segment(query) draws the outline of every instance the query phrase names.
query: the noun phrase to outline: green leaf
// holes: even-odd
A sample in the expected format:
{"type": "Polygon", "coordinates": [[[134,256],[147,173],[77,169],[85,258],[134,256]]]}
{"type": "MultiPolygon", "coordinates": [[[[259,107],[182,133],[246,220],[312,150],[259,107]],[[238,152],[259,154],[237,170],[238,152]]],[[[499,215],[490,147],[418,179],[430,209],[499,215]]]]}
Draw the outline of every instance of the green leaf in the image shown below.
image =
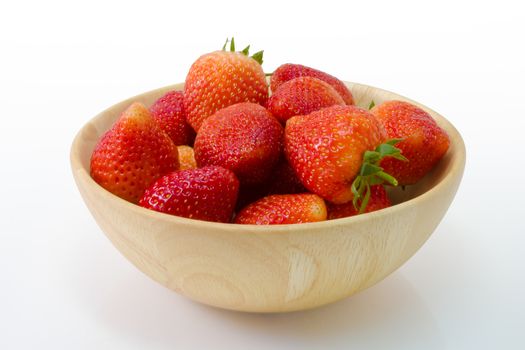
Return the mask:
{"type": "Polygon", "coordinates": [[[359,210],[359,214],[360,214],[364,213],[368,204],[370,198],[371,192],[370,186],[367,183],[366,187],[366,191],[363,199],[360,206],[359,210]]]}
{"type": "Polygon", "coordinates": [[[230,44],[230,50],[231,52],[235,52],[235,46],[234,37],[232,37],[230,44]]]}
{"type": "Polygon", "coordinates": [[[361,180],[361,176],[357,176],[354,180],[351,186],[351,190],[354,195],[358,195],[358,189],[360,185],[361,180]]]}
{"type": "Polygon", "coordinates": [[[401,139],[392,139],[376,147],[375,151],[369,150],[363,154],[363,159],[359,173],[355,178],[352,184],[351,189],[353,196],[353,206],[361,213],[365,211],[369,201],[371,191],[370,187],[376,185],[383,185],[385,182],[394,186],[398,186],[398,181],[391,175],[385,172],[383,168],[380,165],[381,161],[386,157],[390,157],[401,160],[407,160],[401,153],[401,150],[394,145],[403,140],[401,139]]]}
{"type": "Polygon", "coordinates": [[[354,207],[356,210],[358,209],[357,204],[358,200],[360,196],[359,190],[360,188],[362,178],[361,176],[357,176],[352,183],[351,187],[352,195],[353,193],[353,198],[352,202],[354,207]]]}
{"type": "Polygon", "coordinates": [[[391,156],[394,158],[402,161],[410,161],[400,153],[399,154],[395,154],[391,156]]]}
{"type": "Polygon", "coordinates": [[[229,42],[229,38],[226,38],[226,40],[222,48],[222,51],[225,51],[226,49],[227,43],[229,42]]]}
{"type": "Polygon", "coordinates": [[[373,176],[371,176],[368,182],[370,185],[370,186],[382,184],[385,182],[383,179],[375,175],[373,176]]]}
{"type": "Polygon", "coordinates": [[[383,143],[376,148],[376,151],[380,154],[381,158],[387,156],[395,155],[396,154],[400,154],[400,150],[394,146],[387,143],[383,143]]]}
{"type": "Polygon", "coordinates": [[[241,53],[247,56],[249,55],[249,51],[250,45],[249,45],[241,51],[241,53]]]}
{"type": "Polygon", "coordinates": [[[368,108],[368,110],[370,110],[375,106],[375,102],[372,100],[369,105],[368,108]]]}
{"type": "Polygon", "coordinates": [[[369,176],[377,173],[383,170],[380,166],[374,164],[368,163],[363,163],[363,164],[360,170],[360,175],[363,176],[369,176]]]}
{"type": "Polygon", "coordinates": [[[363,159],[363,161],[369,163],[374,163],[378,161],[381,156],[381,155],[379,152],[375,151],[365,151],[363,159]]]}
{"type": "Polygon", "coordinates": [[[384,180],[390,184],[394,186],[396,186],[398,185],[398,181],[392,176],[389,174],[382,171],[380,171],[374,174],[384,180]]]}
{"type": "Polygon", "coordinates": [[[262,65],[263,61],[263,50],[261,50],[252,55],[251,57],[260,64],[262,65]]]}
{"type": "Polygon", "coordinates": [[[352,203],[353,205],[356,210],[359,210],[358,203],[359,197],[355,196],[354,197],[352,201],[352,203]]]}
{"type": "Polygon", "coordinates": [[[405,139],[398,138],[396,139],[391,139],[386,141],[385,143],[389,144],[390,145],[394,146],[398,143],[404,140],[405,139]]]}

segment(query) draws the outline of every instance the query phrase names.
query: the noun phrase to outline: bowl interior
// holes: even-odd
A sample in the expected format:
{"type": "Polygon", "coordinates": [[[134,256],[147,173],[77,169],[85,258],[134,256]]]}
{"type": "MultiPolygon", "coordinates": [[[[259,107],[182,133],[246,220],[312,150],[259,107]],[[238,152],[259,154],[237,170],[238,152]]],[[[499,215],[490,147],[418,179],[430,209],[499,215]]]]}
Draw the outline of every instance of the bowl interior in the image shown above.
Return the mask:
{"type": "MultiPolygon", "coordinates": [[[[447,131],[451,140],[450,149],[444,157],[431,172],[415,185],[395,188],[389,186],[388,191],[393,204],[403,203],[420,196],[434,187],[444,179],[452,170],[465,162],[465,147],[461,136],[451,123],[436,112],[421,104],[394,93],[377,88],[355,83],[347,82],[347,85],[353,93],[356,105],[366,109],[373,100],[376,105],[388,100],[395,99],[407,101],[417,105],[430,113],[440,126],[447,131]]],[[[119,116],[132,102],[137,101],[149,106],[166,92],[172,90],[182,90],[185,85],[181,83],[161,88],[130,98],[115,105],[100,114],[89,122],[78,134],[72,149],[72,160],[89,175],[89,163],[92,152],[100,137],[109,129],[119,116]]]]}

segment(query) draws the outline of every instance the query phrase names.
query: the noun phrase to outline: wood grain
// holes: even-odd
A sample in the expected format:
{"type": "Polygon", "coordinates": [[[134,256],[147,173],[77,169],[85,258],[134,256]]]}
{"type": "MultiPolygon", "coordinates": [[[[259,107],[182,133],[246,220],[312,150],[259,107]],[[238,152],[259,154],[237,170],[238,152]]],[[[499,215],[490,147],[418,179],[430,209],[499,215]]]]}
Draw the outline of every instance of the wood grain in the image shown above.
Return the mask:
{"type": "MultiPolygon", "coordinates": [[[[118,198],[97,185],[89,175],[89,161],[93,148],[100,137],[132,101],[139,101],[149,105],[168,90],[184,88],[182,83],[145,93],[115,105],[98,115],[82,128],[74,140],[71,151],[71,164],[74,177],[84,201],[102,230],[118,250],[139,269],[154,280],[179,293],[199,302],[227,309],[256,312],[282,312],[313,308],[342,299],[373,285],[394,271],[412,256],[428,238],[441,220],[452,201],[461,180],[465,164],[465,146],[459,133],[446,119],[426,107],[416,103],[430,113],[451,137],[451,147],[436,169],[418,184],[405,190],[395,189],[390,193],[396,205],[383,210],[355,217],[310,224],[274,226],[258,226],[211,223],[172,216],[144,209],[118,198]]],[[[414,102],[396,94],[361,84],[347,83],[358,105],[365,107],[373,100],[378,104],[386,100],[397,99],[414,102]]]]}

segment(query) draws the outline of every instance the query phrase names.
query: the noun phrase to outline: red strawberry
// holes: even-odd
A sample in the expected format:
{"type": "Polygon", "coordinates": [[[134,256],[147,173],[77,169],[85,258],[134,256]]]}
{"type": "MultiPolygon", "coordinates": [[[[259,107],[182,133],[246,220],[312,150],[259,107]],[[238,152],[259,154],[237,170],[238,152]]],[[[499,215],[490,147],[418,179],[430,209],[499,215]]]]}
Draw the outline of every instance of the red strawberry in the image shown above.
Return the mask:
{"type": "Polygon", "coordinates": [[[262,50],[249,58],[248,53],[248,47],[241,52],[235,52],[234,42],[232,38],[230,51],[226,51],[224,46],[222,51],[217,51],[203,55],[193,63],[186,78],[184,93],[184,104],[187,114],[187,121],[197,132],[204,120],[222,108],[241,102],[251,102],[266,105],[268,97],[268,88],[264,71],[261,66],[262,62],[262,50]]]}
{"type": "Polygon", "coordinates": [[[306,76],[292,79],[283,83],[272,95],[268,101],[268,110],[277,118],[283,123],[292,116],[308,114],[324,107],[328,107],[334,105],[344,105],[345,103],[337,91],[329,84],[317,78],[306,76]]]}
{"type": "Polygon", "coordinates": [[[240,211],[235,218],[235,223],[240,224],[272,225],[275,224],[289,224],[313,222],[322,221],[326,220],[327,214],[326,206],[322,198],[313,194],[306,193],[302,194],[273,195],[265,197],[249,205],[240,211]]]}
{"type": "Polygon", "coordinates": [[[381,166],[389,173],[396,178],[401,185],[407,185],[414,184],[427,174],[444,155],[447,152],[450,142],[448,135],[443,129],[439,127],[433,118],[426,112],[420,108],[412,104],[401,101],[387,101],[373,108],[371,111],[385,128],[388,138],[404,139],[396,145],[400,150],[401,148],[403,155],[410,161],[406,162],[391,158],[385,159],[381,162],[381,166]]]}
{"type": "Polygon", "coordinates": [[[147,187],[159,177],[171,171],[177,170],[179,166],[177,148],[167,134],[157,125],[144,105],[140,103],[133,103],[120,117],[110,130],[105,133],[96,146],[91,158],[91,175],[94,180],[107,190],[128,201],[136,203],[147,187]]]}
{"type": "Polygon", "coordinates": [[[361,210],[366,207],[371,185],[378,184],[384,180],[395,184],[395,180],[383,171],[377,164],[383,157],[390,156],[402,157],[394,146],[395,141],[380,145],[384,139],[384,131],[375,117],[366,110],[353,106],[331,106],[304,116],[297,116],[288,120],[285,131],[285,152],[290,164],[301,181],[308,190],[319,195],[325,199],[337,204],[345,203],[351,200],[357,201],[363,195],[361,210]]]}
{"type": "Polygon", "coordinates": [[[176,145],[187,145],[192,143],[196,134],[189,124],[187,124],[183,104],[183,95],[182,91],[170,91],[160,98],[150,107],[150,111],[153,117],[159,125],[170,137],[176,145]]]}
{"type": "Polygon", "coordinates": [[[303,193],[308,191],[306,189],[297,177],[293,169],[290,165],[286,160],[287,159],[282,159],[275,168],[271,176],[271,182],[269,186],[268,193],[273,194],[290,194],[303,193]]]}
{"type": "Polygon", "coordinates": [[[180,166],[180,170],[184,170],[197,168],[197,166],[194,155],[194,151],[192,147],[186,145],[182,145],[177,147],[178,149],[178,153],[180,166]]]}
{"type": "MultiPolygon", "coordinates": [[[[388,197],[385,189],[383,185],[373,185],[371,189],[369,201],[365,211],[367,213],[389,207],[391,203],[388,197]]],[[[359,214],[359,212],[351,201],[343,204],[333,204],[329,203],[327,204],[328,210],[328,219],[334,219],[347,217],[357,215],[359,214]]]]}
{"type": "Polygon", "coordinates": [[[168,214],[207,221],[230,222],[238,193],[239,183],[233,172],[220,167],[210,166],[197,169],[182,170],[170,173],[160,178],[150,187],[145,192],[139,203],[143,207],[168,214]]]}
{"type": "Polygon", "coordinates": [[[197,135],[194,146],[195,156],[198,166],[215,165],[224,167],[233,171],[237,176],[242,184],[250,185],[263,183],[271,173],[281,154],[283,129],[279,122],[263,107],[254,103],[239,103],[220,110],[206,120],[203,124],[197,135]]]}
{"type": "Polygon", "coordinates": [[[272,93],[275,93],[283,83],[292,79],[305,76],[314,77],[324,81],[331,85],[340,95],[347,105],[353,105],[354,102],[352,94],[345,84],[340,80],[333,76],[313,68],[297,64],[283,64],[272,74],[271,81],[271,87],[272,93]]]}

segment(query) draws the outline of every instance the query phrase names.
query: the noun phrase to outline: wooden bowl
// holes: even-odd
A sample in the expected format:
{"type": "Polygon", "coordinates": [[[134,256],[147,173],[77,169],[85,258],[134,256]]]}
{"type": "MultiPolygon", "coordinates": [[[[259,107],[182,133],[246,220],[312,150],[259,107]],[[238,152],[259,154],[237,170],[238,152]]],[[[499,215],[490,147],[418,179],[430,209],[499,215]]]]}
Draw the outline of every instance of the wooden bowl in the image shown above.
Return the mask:
{"type": "Polygon", "coordinates": [[[347,83],[354,95],[357,105],[366,106],[373,100],[377,104],[390,99],[407,100],[427,110],[449,134],[451,142],[449,151],[434,170],[416,185],[391,191],[394,207],[358,216],[317,223],[289,225],[263,226],[213,223],[168,215],[145,209],[123,200],[100,187],[89,175],[90,156],[98,140],[132,101],[139,101],[149,105],[170,89],[183,89],[183,84],[174,85],[145,93],[115,105],[95,117],[80,130],[73,143],[71,151],[71,164],[74,177],[83,199],[100,227],[118,250],[141,271],[163,285],[196,301],[222,308],[254,312],[280,312],[309,309],[339,300],[374,285],[398,268],[418,250],[438,225],[452,201],[461,180],[465,163],[465,146],[459,133],[447,120],[432,110],[396,94],[361,84],[347,83]]]}

